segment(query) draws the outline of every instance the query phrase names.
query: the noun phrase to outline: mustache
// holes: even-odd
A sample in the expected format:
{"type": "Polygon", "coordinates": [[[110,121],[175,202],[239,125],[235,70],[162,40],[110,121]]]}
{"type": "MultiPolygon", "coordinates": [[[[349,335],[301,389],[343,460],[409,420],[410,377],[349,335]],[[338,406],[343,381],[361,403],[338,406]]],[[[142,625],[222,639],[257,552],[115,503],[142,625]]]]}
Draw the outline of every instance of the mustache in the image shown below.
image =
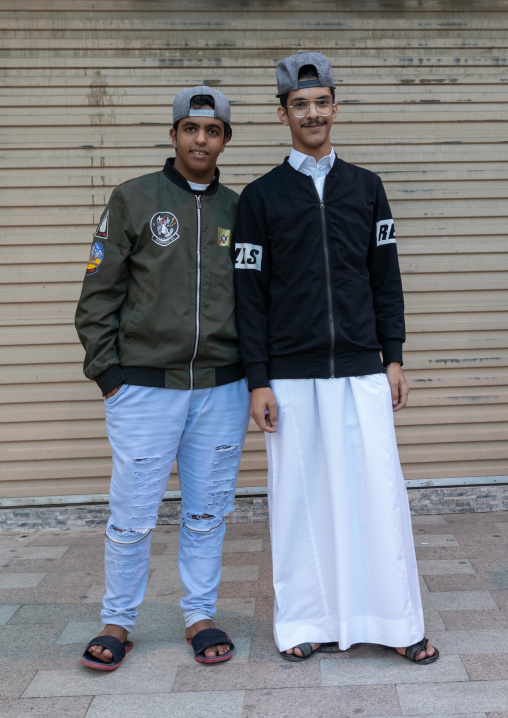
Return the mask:
{"type": "Polygon", "coordinates": [[[326,124],[326,122],[325,121],[321,121],[317,120],[315,121],[302,123],[301,127],[315,126],[317,125],[322,126],[326,124]]]}

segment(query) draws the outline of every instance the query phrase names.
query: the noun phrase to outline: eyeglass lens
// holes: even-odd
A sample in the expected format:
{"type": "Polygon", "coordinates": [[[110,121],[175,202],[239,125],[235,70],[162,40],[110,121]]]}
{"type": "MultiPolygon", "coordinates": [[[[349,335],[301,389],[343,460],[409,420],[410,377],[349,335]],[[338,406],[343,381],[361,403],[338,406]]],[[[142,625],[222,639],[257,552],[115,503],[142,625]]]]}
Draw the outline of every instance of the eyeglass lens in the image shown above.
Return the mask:
{"type": "MultiPolygon", "coordinates": [[[[311,101],[305,100],[299,100],[290,106],[293,113],[296,117],[305,117],[309,112],[311,101]]],[[[333,110],[333,102],[329,99],[321,99],[314,102],[317,112],[322,116],[327,116],[331,114],[333,110]]]]}

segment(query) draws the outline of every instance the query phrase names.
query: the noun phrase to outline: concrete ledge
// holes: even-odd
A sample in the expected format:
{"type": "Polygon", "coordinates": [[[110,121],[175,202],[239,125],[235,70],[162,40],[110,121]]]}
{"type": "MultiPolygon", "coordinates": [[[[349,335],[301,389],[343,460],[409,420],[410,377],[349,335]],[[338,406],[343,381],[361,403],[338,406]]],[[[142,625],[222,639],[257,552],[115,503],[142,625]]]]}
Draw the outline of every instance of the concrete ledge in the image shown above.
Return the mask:
{"type": "MultiPolygon", "coordinates": [[[[0,533],[15,532],[32,532],[40,530],[95,530],[105,527],[109,514],[108,504],[98,503],[81,505],[73,504],[62,506],[40,506],[0,509],[0,533]]],[[[483,512],[508,510],[508,485],[495,486],[441,487],[413,489],[408,490],[411,511],[413,515],[483,512]]],[[[236,498],[235,503],[235,513],[227,517],[227,523],[239,523],[260,522],[268,520],[267,496],[236,498]]],[[[158,525],[180,523],[180,500],[163,501],[159,511],[158,525]]]]}

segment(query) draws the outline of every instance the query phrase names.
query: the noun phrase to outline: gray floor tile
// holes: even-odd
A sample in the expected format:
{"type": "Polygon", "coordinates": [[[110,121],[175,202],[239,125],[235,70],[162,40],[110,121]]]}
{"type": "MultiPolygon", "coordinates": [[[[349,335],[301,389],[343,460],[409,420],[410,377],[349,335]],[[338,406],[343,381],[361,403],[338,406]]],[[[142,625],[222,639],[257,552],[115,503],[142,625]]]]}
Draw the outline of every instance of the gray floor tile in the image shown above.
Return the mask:
{"type": "Polygon", "coordinates": [[[503,523],[496,523],[494,524],[497,531],[504,533],[508,533],[508,521],[507,521],[503,523]]]}
{"type": "Polygon", "coordinates": [[[428,525],[446,524],[445,520],[442,515],[430,514],[424,515],[413,515],[411,518],[412,524],[413,526],[428,525]]]}
{"type": "Polygon", "coordinates": [[[85,718],[92,699],[89,695],[85,697],[59,698],[42,698],[7,700],[2,703],[1,712],[2,718],[57,718],[85,718]]]}
{"type": "Polygon", "coordinates": [[[164,693],[156,695],[142,694],[125,697],[121,696],[102,696],[94,699],[87,714],[86,718],[148,718],[207,718],[224,715],[230,718],[241,718],[244,699],[244,691],[216,691],[214,692],[188,693],[184,694],[164,693]]]}
{"type": "Polygon", "coordinates": [[[459,544],[453,535],[449,534],[426,534],[422,535],[418,535],[414,536],[414,542],[416,547],[424,546],[439,547],[444,547],[459,546],[459,544]]]}
{"type": "Polygon", "coordinates": [[[418,568],[420,575],[428,576],[458,574],[475,574],[475,570],[467,559],[447,559],[443,560],[420,560],[418,563],[418,568]]]}
{"type": "Polygon", "coordinates": [[[482,681],[503,680],[508,681],[508,654],[493,653],[481,655],[463,655],[461,658],[471,681],[482,681]]]}
{"type": "Polygon", "coordinates": [[[112,672],[104,672],[92,670],[80,665],[72,670],[40,670],[31,682],[23,694],[23,698],[34,697],[138,694],[141,687],[148,693],[170,692],[178,668],[159,663],[161,658],[156,654],[152,655],[133,650],[125,658],[120,669],[112,672]]]}
{"type": "Polygon", "coordinates": [[[451,713],[467,713],[501,711],[508,710],[508,681],[493,681],[479,682],[462,682],[433,685],[402,685],[396,687],[403,715],[419,715],[422,711],[424,705],[427,714],[440,715],[451,713]]]}
{"type": "Polygon", "coordinates": [[[3,604],[5,605],[0,605],[0,625],[5,625],[14,615],[20,607],[20,605],[9,605],[3,604]]]}
{"type": "Polygon", "coordinates": [[[508,609],[502,610],[454,611],[441,611],[439,612],[444,625],[444,630],[450,631],[465,630],[483,630],[504,628],[508,628],[508,609]]]}
{"type": "Polygon", "coordinates": [[[434,610],[430,609],[424,609],[424,615],[425,627],[426,631],[442,631],[446,630],[446,628],[439,611],[434,610]]]}
{"type": "Polygon", "coordinates": [[[333,661],[329,660],[321,661],[322,686],[370,685],[385,684],[418,683],[429,683],[453,681],[468,681],[469,677],[459,657],[455,656],[445,656],[435,663],[426,665],[424,671],[422,666],[415,665],[387,651],[386,656],[379,658],[369,658],[346,661],[333,661]]]}
{"type": "Polygon", "coordinates": [[[429,635],[433,644],[437,645],[442,656],[448,655],[506,653],[508,652],[508,629],[497,629],[495,630],[472,630],[437,632],[432,632],[432,636],[429,635]]]}
{"type": "Polygon", "coordinates": [[[320,716],[334,718],[358,718],[358,716],[400,716],[400,706],[394,686],[354,686],[350,687],[331,687],[283,689],[275,690],[254,690],[246,691],[242,718],[303,718],[307,716],[320,716]]]}
{"type": "Polygon", "coordinates": [[[2,548],[0,545],[0,558],[8,557],[11,559],[34,559],[38,560],[47,559],[56,559],[60,558],[66,553],[69,548],[68,544],[62,546],[48,547],[38,546],[11,548],[2,548]]]}
{"type": "Polygon", "coordinates": [[[98,607],[85,605],[65,603],[54,603],[52,604],[31,604],[23,605],[9,621],[9,625],[52,624],[63,628],[68,621],[96,621],[99,617],[98,607]]]}
{"type": "Polygon", "coordinates": [[[216,605],[218,610],[217,613],[217,619],[234,616],[248,616],[253,617],[255,612],[256,599],[252,598],[226,599],[222,598],[217,600],[216,605]]]}
{"type": "Polygon", "coordinates": [[[464,611],[469,610],[492,610],[497,608],[496,604],[493,599],[489,591],[485,590],[479,591],[463,591],[429,592],[422,596],[422,602],[425,609],[432,609],[440,611],[445,611],[460,610],[464,611]]]}
{"type": "Polygon", "coordinates": [[[220,671],[211,671],[209,666],[202,666],[196,665],[191,668],[183,667],[179,669],[173,685],[173,692],[182,692],[224,690],[236,690],[266,688],[278,689],[288,687],[317,686],[321,685],[319,661],[297,663],[251,662],[244,664],[235,663],[234,659],[222,666],[220,671]]]}
{"type": "Polygon", "coordinates": [[[47,574],[45,573],[0,573],[0,589],[16,589],[33,588],[37,587],[47,574]]]}
{"type": "Polygon", "coordinates": [[[234,552],[260,552],[263,547],[263,539],[234,539],[232,540],[225,540],[223,544],[223,553],[234,552]]]}
{"type": "Polygon", "coordinates": [[[221,581],[225,582],[240,581],[255,581],[258,579],[259,565],[236,566],[232,567],[227,565],[222,567],[221,576],[221,581]]]}
{"type": "Polygon", "coordinates": [[[72,621],[67,624],[56,641],[56,645],[76,644],[74,643],[85,644],[101,632],[103,627],[103,626],[98,616],[96,621],[88,622],[84,622],[72,621]]]}

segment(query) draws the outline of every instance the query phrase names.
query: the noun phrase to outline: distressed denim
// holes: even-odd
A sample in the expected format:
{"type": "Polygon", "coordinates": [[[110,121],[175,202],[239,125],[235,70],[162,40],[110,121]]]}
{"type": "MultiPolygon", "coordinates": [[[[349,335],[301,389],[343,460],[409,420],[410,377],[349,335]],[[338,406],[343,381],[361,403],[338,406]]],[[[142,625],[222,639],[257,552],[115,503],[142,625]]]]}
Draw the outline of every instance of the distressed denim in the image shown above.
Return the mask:
{"type": "Polygon", "coordinates": [[[151,536],[173,463],[177,459],[182,499],[179,558],[179,569],[184,591],[181,604],[187,627],[204,618],[213,618],[220,577],[222,547],[225,531],[224,516],[233,510],[239,462],[249,420],[249,396],[245,380],[218,387],[186,391],[124,384],[117,394],[105,401],[107,430],[113,453],[113,468],[110,492],[111,515],[107,525],[105,543],[106,593],[103,600],[102,622],[119,625],[129,630],[135,625],[138,607],[143,599],[147,586],[151,536]]]}

